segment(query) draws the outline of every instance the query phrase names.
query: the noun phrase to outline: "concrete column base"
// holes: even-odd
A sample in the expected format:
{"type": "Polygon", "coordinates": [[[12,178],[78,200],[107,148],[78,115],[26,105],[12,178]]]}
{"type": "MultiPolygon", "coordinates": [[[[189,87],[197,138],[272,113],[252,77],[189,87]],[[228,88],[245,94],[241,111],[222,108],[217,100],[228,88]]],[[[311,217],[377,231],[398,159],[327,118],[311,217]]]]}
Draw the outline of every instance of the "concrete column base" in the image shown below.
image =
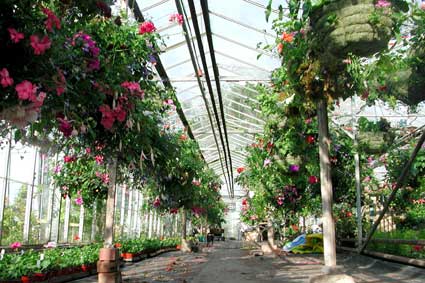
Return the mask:
{"type": "Polygon", "coordinates": [[[192,250],[192,246],[193,244],[191,240],[182,239],[181,247],[181,251],[184,252],[191,252],[192,250]]]}
{"type": "Polygon", "coordinates": [[[98,273],[98,283],[120,283],[122,282],[121,273],[119,272],[113,272],[111,273],[98,273]]]}

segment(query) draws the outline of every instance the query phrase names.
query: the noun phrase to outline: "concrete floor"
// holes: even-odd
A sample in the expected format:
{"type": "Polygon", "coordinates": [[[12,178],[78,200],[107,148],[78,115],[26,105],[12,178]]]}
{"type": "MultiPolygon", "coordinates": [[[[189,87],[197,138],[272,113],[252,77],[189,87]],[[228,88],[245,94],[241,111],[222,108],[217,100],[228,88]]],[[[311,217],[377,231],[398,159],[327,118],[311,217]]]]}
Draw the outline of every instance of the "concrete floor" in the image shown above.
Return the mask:
{"type": "MultiPolygon", "coordinates": [[[[215,242],[213,248],[204,248],[202,252],[186,254],[179,252],[170,252],[123,268],[123,282],[136,282],[147,283],[168,282],[181,283],[185,282],[196,283],[224,282],[235,283],[268,282],[307,283],[310,276],[321,274],[322,266],[322,255],[291,255],[282,257],[270,256],[251,256],[248,250],[241,249],[241,242],[231,241],[225,242],[215,242]]],[[[425,283],[425,269],[402,265],[362,256],[346,254],[338,254],[338,263],[346,274],[353,276],[358,283],[376,283],[381,282],[396,283],[425,283]]],[[[98,277],[94,276],[73,282],[84,283],[91,283],[96,282],[98,277]]]]}

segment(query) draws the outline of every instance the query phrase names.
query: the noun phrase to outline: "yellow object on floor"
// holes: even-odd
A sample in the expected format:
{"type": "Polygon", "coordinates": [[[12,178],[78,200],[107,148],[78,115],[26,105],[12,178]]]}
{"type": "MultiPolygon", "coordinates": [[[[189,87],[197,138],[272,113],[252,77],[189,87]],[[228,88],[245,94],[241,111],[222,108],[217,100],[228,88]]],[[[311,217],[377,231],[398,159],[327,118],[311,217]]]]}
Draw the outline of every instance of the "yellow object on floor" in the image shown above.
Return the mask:
{"type": "Polygon", "coordinates": [[[302,245],[296,247],[291,250],[294,254],[318,253],[323,253],[323,235],[321,234],[309,234],[307,235],[306,236],[306,243],[302,245]]]}

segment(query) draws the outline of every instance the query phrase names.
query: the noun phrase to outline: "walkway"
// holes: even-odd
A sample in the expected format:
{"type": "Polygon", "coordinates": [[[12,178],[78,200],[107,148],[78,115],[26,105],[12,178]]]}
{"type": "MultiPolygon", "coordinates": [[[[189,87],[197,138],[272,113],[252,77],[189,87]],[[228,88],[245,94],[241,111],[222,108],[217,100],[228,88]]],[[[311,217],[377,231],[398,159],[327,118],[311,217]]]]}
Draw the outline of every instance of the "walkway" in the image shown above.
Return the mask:
{"type": "MultiPolygon", "coordinates": [[[[320,274],[322,267],[322,255],[290,255],[282,258],[271,256],[256,256],[250,255],[249,251],[241,249],[240,242],[229,241],[214,243],[214,248],[206,248],[199,253],[184,254],[180,252],[174,252],[166,253],[154,258],[148,259],[123,268],[123,282],[155,283],[159,282],[188,283],[222,283],[226,282],[233,283],[268,282],[307,283],[310,276],[320,274]]],[[[364,256],[341,254],[338,257],[338,264],[342,265],[345,272],[354,277],[357,283],[376,283],[380,282],[391,283],[425,283],[425,269],[417,268],[379,260],[364,256]]],[[[79,283],[90,283],[97,282],[97,276],[75,281],[79,283]]]]}

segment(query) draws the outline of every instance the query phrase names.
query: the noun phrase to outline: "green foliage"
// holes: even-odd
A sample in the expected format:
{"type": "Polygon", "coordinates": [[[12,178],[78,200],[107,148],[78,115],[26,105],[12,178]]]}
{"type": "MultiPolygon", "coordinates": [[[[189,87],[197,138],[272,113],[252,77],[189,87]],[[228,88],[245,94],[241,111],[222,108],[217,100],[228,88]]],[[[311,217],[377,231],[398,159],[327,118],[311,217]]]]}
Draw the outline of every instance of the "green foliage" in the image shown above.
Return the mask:
{"type": "MultiPolygon", "coordinates": [[[[423,246],[420,246],[405,244],[383,243],[379,242],[371,242],[366,249],[376,251],[398,255],[412,258],[425,259],[425,250],[423,246]]],[[[374,239],[390,239],[421,240],[425,240],[425,235],[424,230],[416,230],[403,229],[390,232],[376,232],[374,235],[374,239]]]]}

